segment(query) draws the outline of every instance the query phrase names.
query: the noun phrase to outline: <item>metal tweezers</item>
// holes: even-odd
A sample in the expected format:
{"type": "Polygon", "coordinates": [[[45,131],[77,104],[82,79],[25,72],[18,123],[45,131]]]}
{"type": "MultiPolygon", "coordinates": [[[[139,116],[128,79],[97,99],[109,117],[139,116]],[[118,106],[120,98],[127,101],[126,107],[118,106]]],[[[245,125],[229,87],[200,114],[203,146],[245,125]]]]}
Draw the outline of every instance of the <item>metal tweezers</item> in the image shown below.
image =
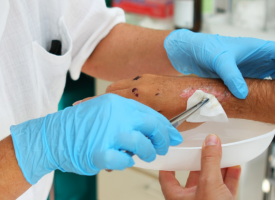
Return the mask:
{"type": "Polygon", "coordinates": [[[170,120],[169,120],[173,127],[177,128],[177,127],[185,121],[189,117],[204,105],[209,101],[209,98],[206,98],[204,99],[200,102],[192,107],[183,112],[170,120]]]}
{"type": "MultiPolygon", "coordinates": [[[[189,109],[188,109],[175,117],[170,120],[169,120],[173,127],[177,128],[181,123],[182,123],[190,116],[204,105],[209,101],[209,98],[206,98],[204,99],[200,102],[189,109]]],[[[122,150],[124,152],[131,156],[135,155],[133,153],[128,151],[122,150]]]]}

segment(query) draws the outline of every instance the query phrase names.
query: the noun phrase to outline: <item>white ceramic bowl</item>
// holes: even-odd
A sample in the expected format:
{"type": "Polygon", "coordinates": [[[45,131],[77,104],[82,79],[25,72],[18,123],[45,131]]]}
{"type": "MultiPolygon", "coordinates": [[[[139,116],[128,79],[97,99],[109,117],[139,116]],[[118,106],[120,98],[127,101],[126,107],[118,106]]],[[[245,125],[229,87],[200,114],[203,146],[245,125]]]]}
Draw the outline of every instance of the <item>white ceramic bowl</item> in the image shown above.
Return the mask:
{"type": "Polygon", "coordinates": [[[135,167],[158,170],[177,171],[193,171],[200,170],[201,148],[205,138],[208,134],[215,133],[221,138],[223,154],[221,164],[221,168],[239,165],[253,159],[261,154],[270,144],[275,134],[275,125],[274,125],[247,120],[235,119],[229,119],[229,123],[224,123],[208,122],[195,129],[181,133],[184,139],[184,142],[178,146],[169,148],[169,151],[166,156],[157,156],[156,160],[150,163],[147,163],[141,160],[136,156],[134,156],[135,163],[135,167]]]}

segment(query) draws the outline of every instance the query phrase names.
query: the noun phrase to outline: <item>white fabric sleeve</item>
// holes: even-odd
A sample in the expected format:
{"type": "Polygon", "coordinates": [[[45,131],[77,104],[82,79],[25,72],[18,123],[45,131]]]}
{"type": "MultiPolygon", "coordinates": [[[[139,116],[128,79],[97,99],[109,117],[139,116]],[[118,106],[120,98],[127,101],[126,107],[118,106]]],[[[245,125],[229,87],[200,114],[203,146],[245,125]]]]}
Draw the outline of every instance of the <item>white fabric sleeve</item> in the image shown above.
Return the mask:
{"type": "Polygon", "coordinates": [[[72,62],[69,70],[72,78],[74,80],[78,79],[83,65],[87,59],[91,54],[100,41],[106,36],[114,26],[120,23],[125,22],[125,18],[124,11],[119,8],[107,8],[104,0],[79,0],[77,1],[69,1],[67,8],[64,15],[65,21],[69,32],[72,39],[73,46],[72,51],[72,62]]]}

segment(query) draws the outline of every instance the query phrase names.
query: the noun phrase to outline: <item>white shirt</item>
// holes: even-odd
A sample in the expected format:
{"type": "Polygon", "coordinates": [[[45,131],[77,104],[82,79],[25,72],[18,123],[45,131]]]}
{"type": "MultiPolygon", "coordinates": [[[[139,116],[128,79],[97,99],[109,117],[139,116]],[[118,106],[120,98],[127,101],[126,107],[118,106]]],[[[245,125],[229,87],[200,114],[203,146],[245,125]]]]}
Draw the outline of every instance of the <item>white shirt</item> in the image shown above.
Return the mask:
{"type": "MultiPolygon", "coordinates": [[[[56,112],[65,84],[66,74],[69,69],[73,79],[77,79],[84,63],[96,46],[109,32],[116,24],[125,21],[123,10],[116,8],[106,8],[104,0],[0,0],[0,97],[1,101],[0,106],[0,140],[10,135],[10,126],[16,124],[32,119],[42,117],[49,113],[56,112]],[[55,39],[62,40],[62,56],[58,56],[48,53],[51,41],[55,39]]],[[[34,186],[18,199],[22,200],[43,200],[47,198],[52,181],[53,174],[49,174],[44,177],[34,186]]]]}

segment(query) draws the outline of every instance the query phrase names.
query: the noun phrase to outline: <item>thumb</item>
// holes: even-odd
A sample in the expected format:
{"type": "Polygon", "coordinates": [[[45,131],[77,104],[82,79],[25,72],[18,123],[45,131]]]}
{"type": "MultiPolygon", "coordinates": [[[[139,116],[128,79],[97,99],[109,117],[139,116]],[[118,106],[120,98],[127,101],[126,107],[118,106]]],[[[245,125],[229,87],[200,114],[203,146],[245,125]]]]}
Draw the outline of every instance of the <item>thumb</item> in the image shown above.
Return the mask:
{"type": "Polygon", "coordinates": [[[220,168],[220,164],[222,155],[221,142],[217,135],[211,134],[206,137],[202,148],[201,163],[201,173],[200,180],[207,180],[207,184],[220,183],[218,184],[223,183],[223,180],[220,168]]]}
{"type": "Polygon", "coordinates": [[[219,76],[222,79],[233,95],[240,99],[244,99],[247,97],[248,93],[248,88],[246,83],[239,69],[236,64],[235,59],[226,52],[217,57],[217,58],[214,62],[214,67],[216,72],[219,76]]]}

